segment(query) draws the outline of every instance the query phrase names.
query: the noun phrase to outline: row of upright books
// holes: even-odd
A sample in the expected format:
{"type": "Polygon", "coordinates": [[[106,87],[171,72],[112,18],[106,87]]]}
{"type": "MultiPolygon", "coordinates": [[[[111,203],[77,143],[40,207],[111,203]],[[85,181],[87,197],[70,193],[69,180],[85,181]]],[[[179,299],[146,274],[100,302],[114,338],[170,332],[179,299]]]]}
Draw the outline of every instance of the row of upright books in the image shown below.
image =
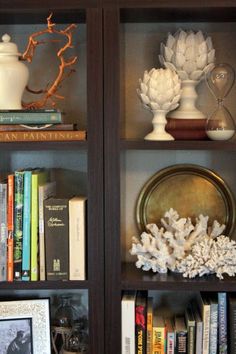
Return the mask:
{"type": "Polygon", "coordinates": [[[148,296],[148,291],[126,291],[123,295],[121,304],[122,320],[122,354],[209,354],[236,354],[236,296],[232,294],[228,295],[224,292],[208,294],[204,293],[198,294],[196,298],[188,304],[181,314],[165,317],[166,309],[163,314],[163,309],[154,304],[154,299],[148,296]]]}
{"type": "Polygon", "coordinates": [[[0,183],[0,281],[22,280],[26,281],[49,280],[85,280],[86,216],[86,198],[81,196],[65,197],[57,197],[56,186],[52,170],[38,168],[16,171],[5,176],[0,183]]]}

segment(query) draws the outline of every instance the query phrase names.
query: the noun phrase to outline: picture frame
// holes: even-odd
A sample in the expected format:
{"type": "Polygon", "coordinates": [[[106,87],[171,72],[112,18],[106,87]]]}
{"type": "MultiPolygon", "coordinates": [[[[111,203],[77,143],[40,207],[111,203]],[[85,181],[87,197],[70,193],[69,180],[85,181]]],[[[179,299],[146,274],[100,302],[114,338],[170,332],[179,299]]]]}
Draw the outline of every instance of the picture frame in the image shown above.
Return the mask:
{"type": "Polygon", "coordinates": [[[27,354],[51,354],[50,321],[49,299],[29,299],[26,300],[0,301],[0,354],[6,354],[11,353],[10,348],[15,345],[22,348],[22,353],[27,354]]]}

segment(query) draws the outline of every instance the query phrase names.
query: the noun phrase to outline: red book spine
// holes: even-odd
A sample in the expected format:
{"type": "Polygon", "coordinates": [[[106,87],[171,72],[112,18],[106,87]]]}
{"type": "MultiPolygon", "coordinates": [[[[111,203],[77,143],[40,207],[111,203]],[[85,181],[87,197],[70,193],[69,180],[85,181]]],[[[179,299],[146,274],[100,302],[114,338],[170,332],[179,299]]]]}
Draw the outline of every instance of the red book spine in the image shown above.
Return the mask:
{"type": "Polygon", "coordinates": [[[145,354],[146,352],[146,342],[147,322],[147,292],[145,291],[138,291],[137,294],[136,298],[135,311],[135,335],[136,349],[136,353],[145,354]]]}
{"type": "Polygon", "coordinates": [[[167,118],[167,121],[166,130],[170,129],[171,130],[181,130],[181,131],[185,130],[189,131],[190,130],[205,130],[205,128],[207,120],[205,119],[181,119],[171,118],[167,118]]]}
{"type": "Polygon", "coordinates": [[[208,140],[208,138],[205,130],[175,130],[167,129],[167,132],[171,134],[176,140],[208,140]]]}
{"type": "Polygon", "coordinates": [[[8,248],[7,257],[7,280],[9,281],[13,281],[13,240],[14,220],[14,175],[8,175],[8,204],[7,208],[8,214],[8,220],[7,218],[8,224],[8,239],[7,244],[8,248]]]}

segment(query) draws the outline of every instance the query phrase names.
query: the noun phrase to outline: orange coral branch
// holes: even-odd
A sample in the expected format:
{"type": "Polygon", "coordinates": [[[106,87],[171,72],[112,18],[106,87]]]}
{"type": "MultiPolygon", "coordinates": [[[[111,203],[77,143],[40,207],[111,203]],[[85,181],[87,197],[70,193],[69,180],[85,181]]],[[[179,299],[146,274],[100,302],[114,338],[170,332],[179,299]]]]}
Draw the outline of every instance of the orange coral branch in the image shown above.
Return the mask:
{"type": "MultiPolygon", "coordinates": [[[[64,46],[58,50],[57,55],[60,62],[59,67],[58,73],[56,78],[49,88],[44,89],[46,90],[41,90],[38,92],[44,92],[44,97],[40,100],[29,103],[23,103],[23,107],[27,109],[40,108],[44,107],[48,100],[50,99],[51,105],[55,106],[54,98],[59,99],[63,99],[64,97],[56,93],[60,85],[64,78],[64,73],[66,68],[73,65],[76,61],[78,57],[74,56],[66,61],[63,56],[68,48],[73,48],[72,43],[72,31],[76,28],[76,24],[71,24],[63,30],[56,30],[55,28],[56,24],[51,22],[52,14],[50,14],[47,19],[47,28],[32,34],[29,38],[28,44],[26,50],[22,55],[22,59],[31,62],[33,58],[36,47],[41,44],[46,42],[37,40],[36,39],[37,37],[42,35],[46,33],[63,35],[67,40],[64,46]]],[[[37,93],[35,91],[28,89],[31,92],[37,93]]]]}

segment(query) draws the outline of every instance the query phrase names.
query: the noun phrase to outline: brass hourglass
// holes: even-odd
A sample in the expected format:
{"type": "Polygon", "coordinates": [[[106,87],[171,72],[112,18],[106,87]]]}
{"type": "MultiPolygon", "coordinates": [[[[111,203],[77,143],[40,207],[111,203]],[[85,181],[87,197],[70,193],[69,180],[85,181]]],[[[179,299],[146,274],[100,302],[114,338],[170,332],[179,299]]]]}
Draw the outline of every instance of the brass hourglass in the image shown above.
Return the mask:
{"type": "Polygon", "coordinates": [[[228,109],[224,105],[224,100],[231,90],[235,80],[235,73],[233,68],[228,64],[216,64],[211,71],[207,72],[206,79],[207,83],[211,91],[215,97],[217,101],[217,108],[211,115],[207,121],[206,126],[206,133],[208,137],[212,140],[228,140],[234,135],[235,131],[235,124],[233,119],[228,109]]]}

